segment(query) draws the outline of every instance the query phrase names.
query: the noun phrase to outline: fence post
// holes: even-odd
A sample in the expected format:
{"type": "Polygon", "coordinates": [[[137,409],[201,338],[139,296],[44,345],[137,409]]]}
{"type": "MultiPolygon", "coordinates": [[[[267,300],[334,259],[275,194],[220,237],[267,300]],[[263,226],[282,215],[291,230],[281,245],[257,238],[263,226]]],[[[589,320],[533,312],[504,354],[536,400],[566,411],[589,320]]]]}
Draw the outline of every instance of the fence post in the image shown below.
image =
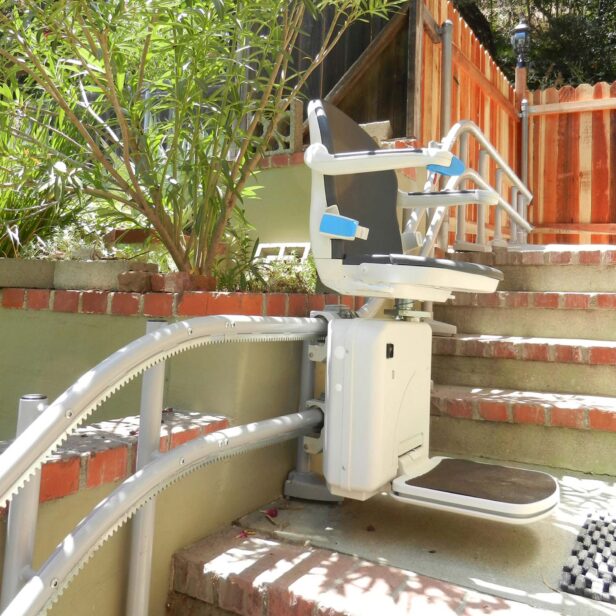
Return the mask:
{"type": "Polygon", "coordinates": [[[442,53],[441,86],[441,128],[440,133],[443,138],[451,128],[451,99],[453,72],[452,69],[452,46],[453,24],[451,20],[446,20],[441,27],[442,53]]]}
{"type": "MultiPolygon", "coordinates": [[[[41,471],[37,470],[30,479],[13,498],[9,506],[2,586],[0,601],[0,610],[4,610],[24,584],[32,573],[32,561],[34,550],[39,503],[41,471]]],[[[47,407],[47,397],[39,394],[21,396],[18,409],[17,432],[18,437],[47,407]]]]}
{"type": "MultiPolygon", "coordinates": [[[[133,616],[148,616],[152,555],[156,500],[152,499],[137,512],[133,520],[131,530],[131,543],[126,614],[133,616]]],[[[162,417],[165,371],[165,362],[160,362],[146,371],[142,379],[139,432],[137,449],[136,470],[142,469],[160,450],[160,429],[162,417]]],[[[167,323],[163,320],[148,320],[146,334],[152,333],[167,323]]]]}

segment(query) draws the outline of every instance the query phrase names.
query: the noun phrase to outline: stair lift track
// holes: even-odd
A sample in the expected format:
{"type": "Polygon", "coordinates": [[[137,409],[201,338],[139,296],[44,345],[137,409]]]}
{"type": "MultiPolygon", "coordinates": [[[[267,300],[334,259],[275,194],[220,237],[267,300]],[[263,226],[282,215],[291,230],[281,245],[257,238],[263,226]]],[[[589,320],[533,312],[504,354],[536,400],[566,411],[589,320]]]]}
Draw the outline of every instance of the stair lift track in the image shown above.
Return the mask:
{"type": "Polygon", "coordinates": [[[327,325],[324,320],[317,318],[263,317],[234,316],[206,316],[179,322],[162,327],[128,344],[111,355],[81,377],[52,403],[6,450],[0,457],[0,505],[5,505],[43,463],[46,457],[67,438],[69,434],[114,392],[155,364],[184,351],[209,344],[229,342],[244,342],[291,341],[302,340],[325,334],[327,325]]]}
{"type": "Polygon", "coordinates": [[[33,616],[46,613],[56,601],[65,588],[100,547],[149,500],[186,475],[208,464],[256,449],[295,438],[319,425],[323,419],[322,411],[313,408],[301,412],[227,429],[201,437],[158,456],[151,462],[126,480],[92,510],[59,545],[39,570],[23,587],[7,607],[1,616],[33,616]]]}

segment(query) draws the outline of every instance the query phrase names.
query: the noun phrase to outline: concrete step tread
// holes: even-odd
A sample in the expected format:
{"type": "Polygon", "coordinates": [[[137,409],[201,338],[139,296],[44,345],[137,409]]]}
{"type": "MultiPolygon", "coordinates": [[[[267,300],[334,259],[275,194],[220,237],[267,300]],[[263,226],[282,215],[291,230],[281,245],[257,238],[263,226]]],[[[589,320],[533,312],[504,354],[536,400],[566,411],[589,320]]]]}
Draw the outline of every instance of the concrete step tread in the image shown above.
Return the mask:
{"type": "Polygon", "coordinates": [[[321,548],[292,544],[260,534],[231,527],[175,554],[173,558],[172,591],[198,599],[215,607],[241,615],[264,614],[271,616],[314,614],[333,616],[372,616],[376,614],[437,616],[486,614],[537,615],[546,613],[521,603],[496,597],[409,571],[321,548]]]}
{"type": "Polygon", "coordinates": [[[499,291],[489,294],[456,292],[454,299],[450,301],[447,305],[470,307],[511,309],[516,308],[552,309],[571,310],[616,310],[616,293],[603,292],[539,291],[499,291]]]}
{"type": "Polygon", "coordinates": [[[540,425],[548,427],[560,427],[589,430],[616,432],[616,397],[547,392],[538,392],[435,384],[431,393],[431,414],[439,416],[447,416],[456,418],[524,424],[540,425]]]}
{"type": "Polygon", "coordinates": [[[551,338],[458,333],[451,337],[434,337],[432,347],[433,355],[441,355],[521,360],[590,365],[616,365],[616,341],[560,338],[551,338]]]}

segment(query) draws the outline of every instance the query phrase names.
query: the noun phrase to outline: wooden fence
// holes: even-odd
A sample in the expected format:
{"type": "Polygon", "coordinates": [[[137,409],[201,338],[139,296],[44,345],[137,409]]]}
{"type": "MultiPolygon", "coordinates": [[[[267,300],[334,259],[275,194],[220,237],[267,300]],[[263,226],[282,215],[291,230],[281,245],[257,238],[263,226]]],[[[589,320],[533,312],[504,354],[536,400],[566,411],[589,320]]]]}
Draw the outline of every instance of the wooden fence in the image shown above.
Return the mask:
{"type": "Polygon", "coordinates": [[[529,186],[534,195],[530,218],[536,228],[531,237],[532,243],[614,243],[616,239],[616,82],[612,84],[602,83],[572,87],[529,92],[530,133],[529,138],[529,186]]]}
{"type": "MultiPolygon", "coordinates": [[[[520,143],[521,129],[513,87],[451,3],[446,0],[410,0],[406,8],[386,24],[379,22],[366,26],[361,45],[345,46],[345,63],[339,57],[326,66],[316,89],[358,121],[390,119],[396,136],[416,137],[421,145],[444,136],[441,124],[441,85],[442,51],[440,27],[448,19],[453,23],[453,68],[451,106],[451,123],[468,118],[478,125],[516,173],[520,174],[520,143]]],[[[536,228],[529,241],[536,243],[597,243],[616,242],[616,84],[601,84],[528,92],[530,108],[529,155],[529,188],[535,194],[528,216],[536,228]]],[[[478,168],[479,146],[470,139],[469,165],[478,168]]],[[[469,206],[467,216],[471,233],[476,219],[476,209],[469,206]]],[[[491,183],[495,181],[495,170],[491,164],[489,171],[491,183]]]]}
{"type": "MultiPolygon", "coordinates": [[[[451,101],[451,123],[464,119],[469,119],[476,123],[512,168],[519,174],[519,134],[520,126],[515,107],[515,96],[513,87],[452,4],[444,0],[425,0],[422,9],[423,35],[416,58],[417,71],[421,71],[419,98],[415,112],[415,131],[421,138],[422,143],[442,137],[440,110],[441,106],[441,45],[433,33],[434,28],[449,20],[453,23],[453,77],[451,101]]],[[[478,169],[479,145],[471,138],[469,152],[469,166],[478,169]]],[[[470,206],[467,210],[468,229],[472,231],[477,218],[477,209],[470,206]]],[[[489,234],[493,234],[493,211],[487,225],[489,234]]],[[[495,182],[495,167],[490,163],[490,182],[495,182]]],[[[472,233],[466,239],[473,242],[475,238],[472,233]]],[[[503,229],[503,236],[508,237],[507,229],[503,229]]]]}

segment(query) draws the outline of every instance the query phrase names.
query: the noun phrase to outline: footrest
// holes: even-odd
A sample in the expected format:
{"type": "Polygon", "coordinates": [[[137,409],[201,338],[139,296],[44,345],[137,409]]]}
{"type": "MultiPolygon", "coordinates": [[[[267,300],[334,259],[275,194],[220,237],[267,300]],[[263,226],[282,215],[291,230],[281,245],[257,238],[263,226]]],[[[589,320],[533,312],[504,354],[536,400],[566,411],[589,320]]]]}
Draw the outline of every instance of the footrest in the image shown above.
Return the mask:
{"type": "Polygon", "coordinates": [[[536,521],[548,515],[559,504],[559,489],[556,480],[547,473],[451,458],[434,458],[432,468],[423,474],[415,477],[403,475],[395,479],[392,484],[392,495],[398,500],[423,506],[514,524],[523,524],[536,521]]]}
{"type": "Polygon", "coordinates": [[[441,206],[447,207],[470,204],[496,205],[499,201],[499,194],[491,190],[476,189],[474,190],[453,190],[429,192],[420,192],[398,193],[398,203],[399,207],[412,208],[433,208],[441,206]]]}

